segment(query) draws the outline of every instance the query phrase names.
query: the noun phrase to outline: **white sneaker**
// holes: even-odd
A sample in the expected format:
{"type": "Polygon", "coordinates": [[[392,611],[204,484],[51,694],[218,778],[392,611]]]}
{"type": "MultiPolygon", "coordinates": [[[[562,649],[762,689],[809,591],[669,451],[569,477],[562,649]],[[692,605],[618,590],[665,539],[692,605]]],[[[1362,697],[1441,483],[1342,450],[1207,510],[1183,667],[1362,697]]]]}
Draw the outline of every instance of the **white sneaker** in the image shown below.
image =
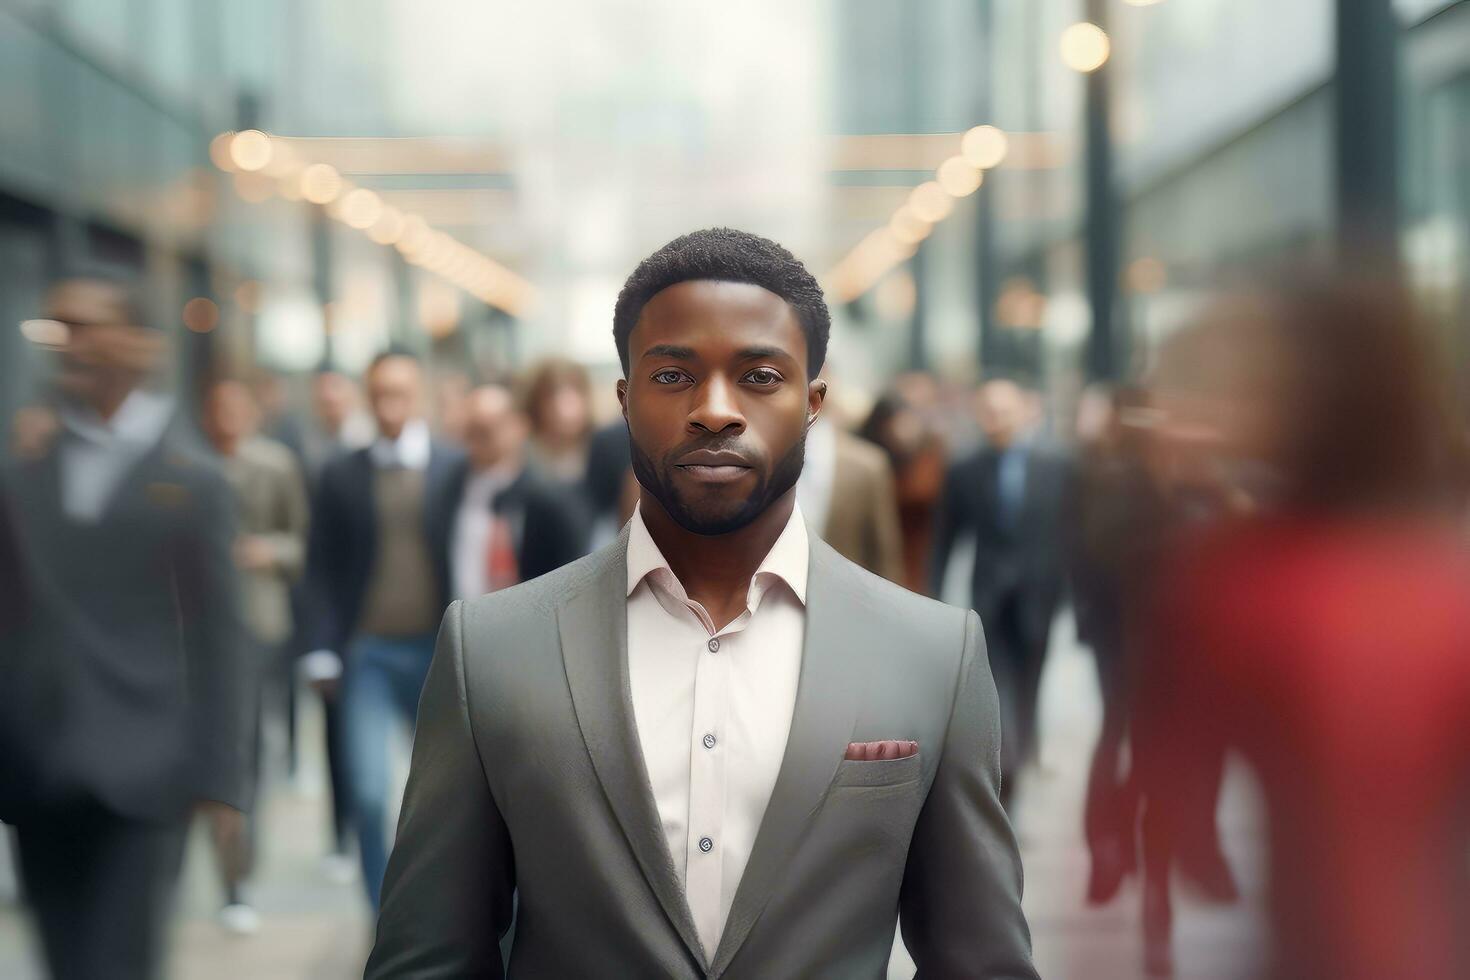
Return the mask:
{"type": "Polygon", "coordinates": [[[225,906],[219,913],[219,922],[225,930],[236,935],[243,936],[253,935],[258,932],[260,925],[260,918],[258,913],[252,906],[241,903],[235,903],[225,906]]]}
{"type": "Polygon", "coordinates": [[[322,871],[327,880],[335,884],[342,885],[352,884],[356,879],[358,871],[357,862],[347,855],[339,854],[330,854],[322,859],[322,871]]]}

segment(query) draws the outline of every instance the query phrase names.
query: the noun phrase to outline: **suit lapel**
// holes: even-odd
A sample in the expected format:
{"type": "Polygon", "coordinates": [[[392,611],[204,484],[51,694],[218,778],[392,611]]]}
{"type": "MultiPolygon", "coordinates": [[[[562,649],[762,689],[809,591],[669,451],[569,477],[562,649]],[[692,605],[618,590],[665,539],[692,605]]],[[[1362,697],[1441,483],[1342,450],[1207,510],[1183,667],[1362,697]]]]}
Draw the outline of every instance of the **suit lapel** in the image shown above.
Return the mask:
{"type": "Polygon", "coordinates": [[[626,559],[628,532],[626,526],[616,544],[601,552],[601,565],[566,600],[557,613],[564,665],[578,722],[597,776],[646,879],[676,931],[700,964],[707,961],[662,830],[633,715],[627,656],[626,559]]]}
{"type": "Polygon", "coordinates": [[[819,811],[854,730],[860,671],[855,661],[865,647],[863,605],[844,594],[845,569],[836,553],[812,534],[804,646],[797,693],[785,755],[709,974],[717,978],[730,964],[789,867],[790,858],[813,817],[819,811]]]}

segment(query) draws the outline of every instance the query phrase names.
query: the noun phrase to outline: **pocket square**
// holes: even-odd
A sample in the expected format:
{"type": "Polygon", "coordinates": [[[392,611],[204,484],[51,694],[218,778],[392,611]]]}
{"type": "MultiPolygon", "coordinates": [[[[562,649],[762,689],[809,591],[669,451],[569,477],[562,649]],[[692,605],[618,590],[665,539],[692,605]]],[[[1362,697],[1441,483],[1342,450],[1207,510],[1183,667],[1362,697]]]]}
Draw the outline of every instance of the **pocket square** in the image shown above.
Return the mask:
{"type": "Polygon", "coordinates": [[[883,761],[903,759],[917,755],[919,747],[917,741],[880,740],[882,741],[853,742],[848,745],[844,759],[848,761],[883,761]]]}

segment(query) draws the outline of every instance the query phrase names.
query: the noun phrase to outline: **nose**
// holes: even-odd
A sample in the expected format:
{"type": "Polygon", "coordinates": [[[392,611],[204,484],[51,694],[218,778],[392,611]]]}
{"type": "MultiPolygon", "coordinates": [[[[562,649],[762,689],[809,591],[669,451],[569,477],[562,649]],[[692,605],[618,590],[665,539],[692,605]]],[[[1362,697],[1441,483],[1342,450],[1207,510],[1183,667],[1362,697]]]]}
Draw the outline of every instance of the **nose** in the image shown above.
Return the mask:
{"type": "Polygon", "coordinates": [[[688,417],[689,428],[717,434],[733,427],[735,434],[743,431],[746,423],[738,404],[734,386],[721,376],[715,375],[697,389],[696,398],[688,417]]]}

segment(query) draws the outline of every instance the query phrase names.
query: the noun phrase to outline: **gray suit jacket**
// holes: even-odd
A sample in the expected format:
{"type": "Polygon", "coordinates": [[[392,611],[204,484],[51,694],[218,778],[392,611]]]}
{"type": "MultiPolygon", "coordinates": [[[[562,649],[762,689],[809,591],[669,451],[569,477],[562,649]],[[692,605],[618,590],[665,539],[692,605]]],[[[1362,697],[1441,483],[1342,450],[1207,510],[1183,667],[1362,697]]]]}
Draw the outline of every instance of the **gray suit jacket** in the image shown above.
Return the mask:
{"type": "Polygon", "coordinates": [[[367,978],[501,977],[499,941],[519,900],[508,974],[516,978],[882,978],[900,910],[904,937],[923,978],[1033,978],[1028,930],[1021,909],[1021,866],[1011,830],[997,799],[999,732],[996,698],[977,616],[915,595],[857,568],[812,535],[805,649],[786,755],[718,948],[702,950],[659,822],[633,719],[626,660],[626,530],[616,543],[540,579],[448,608],[421,703],[411,770],[367,978]],[[919,755],[894,762],[844,761],[849,741],[918,740],[919,755]]]}

